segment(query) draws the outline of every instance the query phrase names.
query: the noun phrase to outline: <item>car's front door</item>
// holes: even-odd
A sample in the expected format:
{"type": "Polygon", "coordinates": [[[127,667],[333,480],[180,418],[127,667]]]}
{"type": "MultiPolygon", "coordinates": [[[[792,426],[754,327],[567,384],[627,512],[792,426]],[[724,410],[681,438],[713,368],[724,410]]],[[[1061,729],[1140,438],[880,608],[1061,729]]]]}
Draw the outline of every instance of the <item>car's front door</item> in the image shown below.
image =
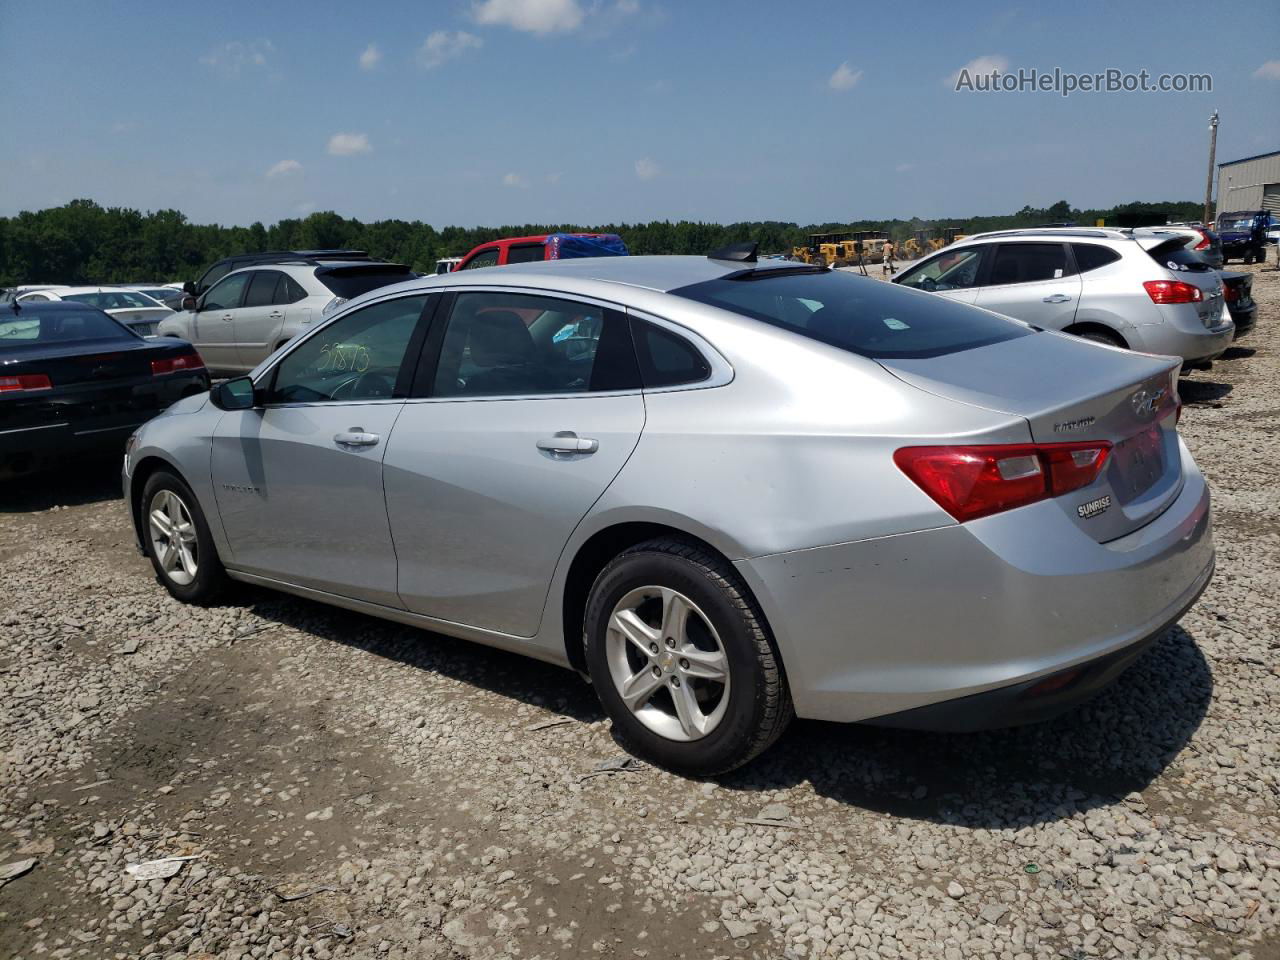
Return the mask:
{"type": "Polygon", "coordinates": [[[234,371],[241,369],[235,336],[235,315],[242,305],[250,274],[246,271],[227,275],[208,290],[198,302],[194,318],[194,341],[207,366],[215,370],[234,371]]]}
{"type": "Polygon", "coordinates": [[[426,321],[427,295],[416,295],[380,301],[330,323],[292,348],[261,378],[262,406],[224,414],[214,433],[211,473],[221,521],[232,551],[229,564],[240,570],[343,596],[397,607],[396,564],[382,491],[384,453],[409,387],[426,321]]]}
{"type": "Polygon", "coordinates": [[[1071,325],[1079,303],[1082,281],[1074,266],[1066,244],[1047,242],[1013,242],[998,244],[992,263],[976,301],[978,306],[1046,329],[1061,330],[1071,325]]]}
{"type": "Polygon", "coordinates": [[[622,468],[638,442],[644,420],[644,403],[626,317],[598,304],[521,293],[464,292],[456,295],[446,322],[436,322],[419,369],[430,372],[430,383],[418,383],[392,434],[384,465],[385,497],[399,563],[399,594],[409,611],[524,638],[536,634],[553,571],[572,531],[622,468]]]}
{"type": "Polygon", "coordinates": [[[970,246],[957,249],[944,249],[905,273],[897,281],[900,285],[935,293],[960,302],[972,304],[977,299],[987,248],[983,246],[970,246]]]}
{"type": "Polygon", "coordinates": [[[272,303],[281,272],[272,270],[255,270],[250,275],[242,306],[233,312],[234,336],[239,367],[247,371],[252,369],[270,353],[267,346],[274,329],[281,325],[284,319],[283,308],[272,303]]]}

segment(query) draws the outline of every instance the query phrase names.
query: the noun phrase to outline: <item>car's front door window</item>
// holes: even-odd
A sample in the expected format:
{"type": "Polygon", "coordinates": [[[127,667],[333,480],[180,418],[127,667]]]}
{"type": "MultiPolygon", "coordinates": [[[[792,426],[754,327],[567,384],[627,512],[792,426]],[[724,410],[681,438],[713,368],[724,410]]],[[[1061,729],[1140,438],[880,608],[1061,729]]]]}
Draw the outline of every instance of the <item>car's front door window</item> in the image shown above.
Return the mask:
{"type": "Polygon", "coordinates": [[[201,311],[234,309],[241,306],[244,292],[251,274],[246,272],[229,275],[209,290],[204,296],[201,307],[201,311]]]}
{"type": "Polygon", "coordinates": [[[901,285],[933,292],[971,288],[977,285],[983,252],[982,248],[967,248],[959,250],[945,251],[906,275],[900,281],[901,285]]]}
{"type": "Polygon", "coordinates": [[[354,312],[326,326],[300,344],[278,363],[268,396],[271,403],[321,402],[384,399],[396,396],[396,386],[408,347],[422,315],[428,296],[420,295],[381,302],[354,312]]]}

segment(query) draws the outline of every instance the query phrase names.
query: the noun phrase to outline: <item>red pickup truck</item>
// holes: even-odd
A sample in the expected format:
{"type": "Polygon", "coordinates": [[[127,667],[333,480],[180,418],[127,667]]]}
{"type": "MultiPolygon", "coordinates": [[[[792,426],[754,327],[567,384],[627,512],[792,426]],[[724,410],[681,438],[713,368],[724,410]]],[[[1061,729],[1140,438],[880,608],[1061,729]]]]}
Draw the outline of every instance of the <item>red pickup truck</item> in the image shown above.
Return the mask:
{"type": "Polygon", "coordinates": [[[505,238],[479,245],[470,251],[453,269],[457,271],[493,266],[550,260],[600,256],[625,256],[629,252],[620,237],[615,234],[574,233],[558,233],[546,235],[505,238]]]}

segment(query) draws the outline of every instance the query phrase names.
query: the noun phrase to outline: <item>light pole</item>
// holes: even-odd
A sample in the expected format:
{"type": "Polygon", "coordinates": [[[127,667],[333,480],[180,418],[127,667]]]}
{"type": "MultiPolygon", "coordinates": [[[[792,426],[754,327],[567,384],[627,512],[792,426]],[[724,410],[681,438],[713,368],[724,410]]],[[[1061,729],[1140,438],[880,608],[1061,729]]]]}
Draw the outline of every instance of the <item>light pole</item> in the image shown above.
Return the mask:
{"type": "Polygon", "coordinates": [[[1219,123],[1219,115],[1216,109],[1210,118],[1209,123],[1210,138],[1208,167],[1204,205],[1203,222],[1207,227],[1211,222],[1211,211],[1213,196],[1213,182],[1216,147],[1217,130],[1219,123]]]}

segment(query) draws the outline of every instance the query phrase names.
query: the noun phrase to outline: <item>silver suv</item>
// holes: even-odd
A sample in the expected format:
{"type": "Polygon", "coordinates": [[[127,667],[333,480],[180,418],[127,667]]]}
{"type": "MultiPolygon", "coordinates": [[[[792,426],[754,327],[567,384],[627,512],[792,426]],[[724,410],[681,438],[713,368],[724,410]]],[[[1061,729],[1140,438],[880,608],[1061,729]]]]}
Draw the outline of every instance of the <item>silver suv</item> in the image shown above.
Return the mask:
{"type": "Polygon", "coordinates": [[[208,368],[217,373],[247,373],[285,343],[327,316],[348,300],[382,286],[412,279],[417,276],[405,265],[369,261],[335,262],[307,260],[243,268],[226,274],[198,298],[191,309],[168,316],[157,325],[157,335],[183,338],[194,344],[208,368]]]}
{"type": "Polygon", "coordinates": [[[943,249],[896,277],[895,282],[1000,313],[1043,328],[1068,332],[1096,341],[1135,350],[1181,357],[1186,367],[1205,366],[1229,347],[1235,329],[1225,306],[1221,279],[1216,271],[1185,244],[1185,238],[1156,230],[1128,230],[1097,228],[1042,228],[978,234],[943,249]]]}

